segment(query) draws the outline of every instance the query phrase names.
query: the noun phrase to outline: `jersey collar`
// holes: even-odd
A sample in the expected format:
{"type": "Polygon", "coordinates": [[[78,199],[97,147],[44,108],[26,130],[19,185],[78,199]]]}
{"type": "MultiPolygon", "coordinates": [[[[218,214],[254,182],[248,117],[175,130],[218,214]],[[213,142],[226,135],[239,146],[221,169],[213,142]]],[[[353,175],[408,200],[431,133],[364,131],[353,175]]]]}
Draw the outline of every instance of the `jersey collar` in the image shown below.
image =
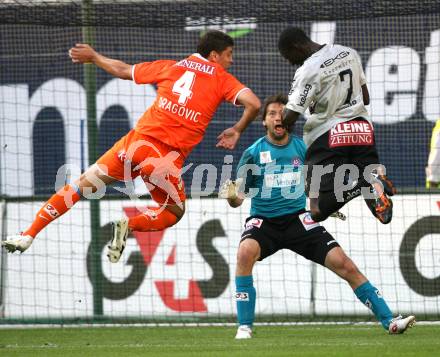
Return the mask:
{"type": "Polygon", "coordinates": [[[281,148],[284,147],[288,146],[291,142],[293,138],[293,136],[289,134],[289,139],[287,143],[283,145],[281,145],[271,142],[269,138],[268,138],[266,134],[264,137],[265,141],[271,145],[275,147],[281,148]]]}
{"type": "Polygon", "coordinates": [[[319,53],[320,53],[320,51],[329,46],[329,44],[325,44],[323,45],[322,46],[322,47],[311,55],[310,57],[313,57],[319,53]]]}
{"type": "Polygon", "coordinates": [[[206,62],[210,62],[209,61],[198,53],[192,53],[194,54],[190,55],[198,58],[206,62]]]}

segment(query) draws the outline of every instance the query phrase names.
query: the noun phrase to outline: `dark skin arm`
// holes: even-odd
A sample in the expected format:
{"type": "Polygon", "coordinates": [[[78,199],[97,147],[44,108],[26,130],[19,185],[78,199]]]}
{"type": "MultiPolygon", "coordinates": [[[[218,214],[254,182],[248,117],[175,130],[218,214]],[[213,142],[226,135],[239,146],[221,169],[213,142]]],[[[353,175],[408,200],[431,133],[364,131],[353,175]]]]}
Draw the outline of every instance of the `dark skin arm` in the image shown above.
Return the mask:
{"type": "MultiPolygon", "coordinates": [[[[283,116],[282,121],[283,126],[287,128],[293,126],[298,119],[300,115],[300,113],[293,111],[289,109],[285,108],[283,112],[283,116]]],[[[369,105],[370,103],[370,98],[368,89],[366,84],[365,84],[361,86],[362,91],[363,101],[365,105],[369,105]]]]}
{"type": "Polygon", "coordinates": [[[369,105],[370,103],[370,98],[368,89],[366,84],[365,84],[361,86],[363,98],[364,105],[369,105]]]}
{"type": "MultiPolygon", "coordinates": [[[[282,121],[283,126],[287,128],[293,126],[298,119],[300,115],[300,113],[293,111],[289,109],[285,108],[283,112],[283,116],[282,121]]],[[[370,103],[370,98],[368,89],[366,84],[365,84],[361,87],[362,91],[363,101],[365,105],[369,105],[370,103]]]]}
{"type": "Polygon", "coordinates": [[[300,115],[300,113],[296,112],[286,108],[284,108],[282,118],[282,125],[286,128],[288,129],[294,125],[298,119],[300,115]]]}

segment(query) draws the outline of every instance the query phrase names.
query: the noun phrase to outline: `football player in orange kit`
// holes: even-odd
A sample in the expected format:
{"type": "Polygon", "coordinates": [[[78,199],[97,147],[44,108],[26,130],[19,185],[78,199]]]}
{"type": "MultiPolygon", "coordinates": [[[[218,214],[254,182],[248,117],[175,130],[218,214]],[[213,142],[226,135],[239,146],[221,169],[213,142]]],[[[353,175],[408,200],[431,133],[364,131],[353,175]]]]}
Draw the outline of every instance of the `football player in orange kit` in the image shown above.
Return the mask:
{"type": "Polygon", "coordinates": [[[68,51],[73,63],[92,63],[114,76],[123,79],[132,80],[137,84],[157,84],[157,96],[152,106],[142,115],[134,129],[115,143],[113,147],[105,153],[72,184],[68,184],[53,195],[38,212],[36,218],[29,228],[19,235],[9,237],[2,243],[9,252],[24,251],[30,246],[38,233],[51,222],[65,213],[80,199],[81,195],[86,195],[116,181],[128,181],[140,175],[146,184],[153,199],[160,205],[156,208],[148,210],[137,216],[123,219],[113,223],[113,235],[107,254],[111,262],[117,262],[122,254],[129,230],[136,231],[153,231],[162,230],[175,224],[183,216],[185,209],[185,194],[180,172],[186,158],[189,153],[203,138],[206,129],[218,106],[224,101],[244,106],[242,116],[235,125],[223,131],[218,137],[217,147],[233,150],[241,134],[252,120],[257,116],[260,106],[260,101],[250,89],[246,87],[227,71],[232,63],[233,39],[222,31],[208,31],[199,41],[197,52],[180,61],[162,60],[131,65],[102,55],[86,44],[77,44],[68,51]]]}

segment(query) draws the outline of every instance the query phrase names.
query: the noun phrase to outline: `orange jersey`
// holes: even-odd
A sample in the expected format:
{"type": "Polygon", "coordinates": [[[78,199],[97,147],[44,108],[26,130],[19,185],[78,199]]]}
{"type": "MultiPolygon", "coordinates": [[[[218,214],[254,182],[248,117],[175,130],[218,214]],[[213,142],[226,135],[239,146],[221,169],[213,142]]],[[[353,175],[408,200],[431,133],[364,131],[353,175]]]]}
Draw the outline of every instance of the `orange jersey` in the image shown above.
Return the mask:
{"type": "Polygon", "coordinates": [[[134,65],[132,71],[132,76],[135,83],[142,84],[153,83],[157,84],[157,96],[155,102],[140,118],[135,128],[136,132],[153,137],[172,147],[177,148],[186,156],[203,138],[205,131],[217,108],[224,100],[235,103],[239,93],[247,88],[221,66],[204,58],[198,54],[194,54],[178,62],[170,60],[160,60],[152,62],[147,62],[134,65]]]}

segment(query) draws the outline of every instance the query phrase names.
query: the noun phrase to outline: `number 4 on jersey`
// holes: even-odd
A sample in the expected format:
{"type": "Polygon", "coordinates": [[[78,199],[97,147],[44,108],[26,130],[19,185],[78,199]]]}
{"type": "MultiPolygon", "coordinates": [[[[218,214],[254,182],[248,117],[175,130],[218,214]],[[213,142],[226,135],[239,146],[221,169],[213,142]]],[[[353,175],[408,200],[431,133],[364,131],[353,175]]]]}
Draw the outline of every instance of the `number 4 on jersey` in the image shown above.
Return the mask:
{"type": "Polygon", "coordinates": [[[196,77],[195,73],[190,71],[186,71],[174,84],[172,90],[173,94],[179,95],[178,103],[183,106],[186,105],[187,101],[192,98],[192,88],[196,77]]]}

